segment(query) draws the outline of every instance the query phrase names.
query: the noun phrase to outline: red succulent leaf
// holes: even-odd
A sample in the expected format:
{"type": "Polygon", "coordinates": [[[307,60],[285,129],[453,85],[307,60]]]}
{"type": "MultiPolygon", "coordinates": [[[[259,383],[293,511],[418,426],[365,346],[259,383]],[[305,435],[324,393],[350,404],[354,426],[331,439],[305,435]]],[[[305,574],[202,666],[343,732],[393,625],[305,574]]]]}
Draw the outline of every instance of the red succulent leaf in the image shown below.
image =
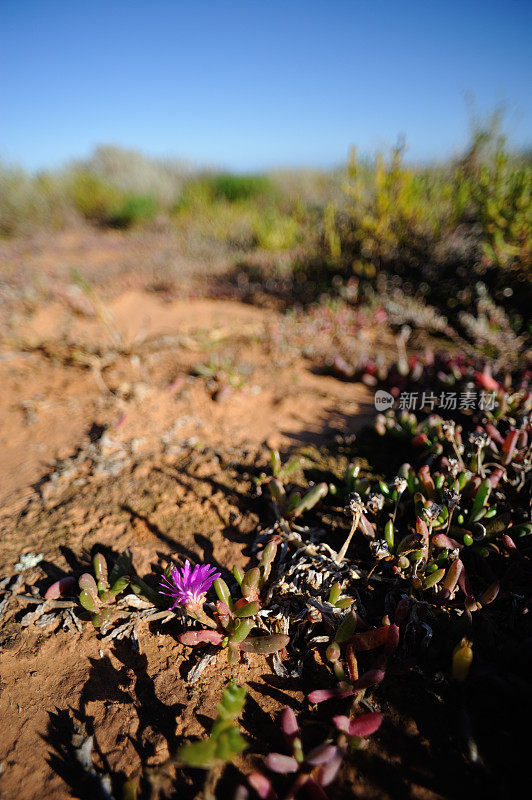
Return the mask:
{"type": "Polygon", "coordinates": [[[317,785],[328,786],[334,779],[341,765],[346,752],[341,747],[334,747],[334,752],[327,762],[320,766],[315,776],[317,785]]]}
{"type": "Polygon", "coordinates": [[[462,549],[464,545],[460,543],[454,539],[442,533],[436,533],[432,538],[432,543],[437,547],[442,549],[447,548],[451,550],[458,549],[462,549]]]}
{"type": "Polygon", "coordinates": [[[363,674],[357,681],[351,684],[344,684],[336,689],[315,690],[308,695],[309,702],[317,704],[333,698],[345,698],[353,695],[360,691],[371,687],[381,682],[385,676],[385,671],[381,669],[372,669],[363,674]]]}
{"type": "Polygon", "coordinates": [[[517,552],[518,550],[516,545],[513,539],[507,534],[503,534],[502,538],[502,542],[506,550],[510,552],[517,552]]]}
{"type": "Polygon", "coordinates": [[[399,638],[400,634],[398,625],[394,623],[388,626],[388,632],[386,641],[385,646],[385,655],[389,657],[389,656],[393,654],[397,648],[399,644],[399,638]]]}
{"type": "Polygon", "coordinates": [[[498,580],[495,580],[484,592],[480,597],[479,601],[482,606],[487,605],[491,603],[495,600],[498,595],[500,587],[500,584],[498,580]]]}
{"type": "Polygon", "coordinates": [[[496,442],[502,446],[504,439],[500,433],[494,425],[488,422],[485,427],[486,427],[486,431],[492,440],[496,442]]]}
{"type": "Polygon", "coordinates": [[[434,482],[430,473],[430,469],[428,465],[425,465],[420,468],[419,472],[419,476],[428,497],[433,499],[435,495],[435,486],[434,482]]]}
{"type": "Polygon", "coordinates": [[[312,766],[315,766],[327,763],[336,753],[337,747],[331,744],[323,743],[312,750],[305,759],[306,763],[312,766]]]}
{"type": "Polygon", "coordinates": [[[442,587],[446,592],[446,597],[450,596],[456,587],[461,572],[463,568],[462,560],[457,559],[452,562],[442,583],[442,587]]]}
{"type": "Polygon", "coordinates": [[[221,643],[224,637],[220,632],[209,630],[201,630],[199,631],[187,631],[179,635],[178,639],[182,644],[190,646],[195,646],[199,644],[208,642],[212,644],[217,645],[221,643]]]}
{"type": "Polygon", "coordinates": [[[461,589],[466,596],[466,597],[470,598],[474,597],[473,591],[465,568],[463,564],[458,577],[458,583],[461,589]]]}
{"type": "Polygon", "coordinates": [[[395,614],[395,624],[401,624],[405,620],[410,606],[410,601],[408,597],[403,597],[398,603],[396,607],[395,614]]]}
{"type": "Polygon", "coordinates": [[[295,736],[299,735],[300,731],[295,713],[291,708],[287,706],[283,710],[281,716],[281,725],[283,733],[290,743],[295,736]]]}
{"type": "Polygon", "coordinates": [[[317,704],[333,698],[338,696],[338,689],[325,689],[323,690],[315,690],[308,694],[308,698],[309,702],[317,704]]]}
{"type": "Polygon", "coordinates": [[[375,538],[375,530],[373,526],[369,521],[365,515],[361,512],[360,516],[358,528],[363,534],[366,538],[373,539],[375,538]]]}
{"type": "Polygon", "coordinates": [[[504,474],[504,470],[500,467],[496,467],[488,478],[488,480],[492,488],[496,488],[504,474]]]}
{"type": "Polygon", "coordinates": [[[486,366],[482,372],[476,372],[474,377],[478,385],[485,390],[490,392],[497,391],[500,387],[499,383],[492,377],[491,372],[489,366],[486,366]]]}
{"type": "Polygon", "coordinates": [[[299,764],[295,758],[277,753],[269,753],[266,759],[267,766],[271,771],[282,774],[296,773],[299,768],[299,764]]]}
{"type": "Polygon", "coordinates": [[[371,712],[351,720],[346,717],[334,717],[333,720],[340,730],[352,736],[363,737],[371,736],[380,727],[383,718],[381,714],[377,712],[371,712]]]}
{"type": "Polygon", "coordinates": [[[384,644],[387,639],[389,626],[385,626],[356,634],[351,638],[356,651],[366,651],[375,649],[384,644]]]}
{"type": "Polygon", "coordinates": [[[519,435],[519,430],[513,430],[508,433],[502,445],[503,455],[501,460],[504,465],[508,465],[512,459],[514,453],[516,448],[517,442],[519,435]]]}
{"type": "Polygon", "coordinates": [[[417,534],[421,537],[421,541],[424,557],[426,560],[428,556],[429,542],[429,536],[428,529],[427,525],[423,519],[417,516],[416,521],[416,530],[417,534]]]}
{"type": "Polygon", "coordinates": [[[340,691],[340,696],[344,697],[375,685],[381,682],[385,676],[385,670],[379,669],[372,669],[363,674],[351,687],[352,691],[348,693],[344,691],[340,691]]]}
{"type": "Polygon", "coordinates": [[[351,682],[355,682],[359,678],[358,669],[358,664],[354,650],[352,644],[349,643],[346,647],[346,652],[345,657],[348,670],[349,678],[351,682]]]}
{"type": "Polygon", "coordinates": [[[267,777],[256,771],[252,771],[247,777],[248,782],[251,787],[257,794],[261,800],[277,800],[277,796],[270,781],[267,777]]]}
{"type": "Polygon", "coordinates": [[[53,583],[48,589],[44,595],[45,599],[56,599],[70,591],[75,586],[75,578],[71,576],[67,576],[53,583]]]}

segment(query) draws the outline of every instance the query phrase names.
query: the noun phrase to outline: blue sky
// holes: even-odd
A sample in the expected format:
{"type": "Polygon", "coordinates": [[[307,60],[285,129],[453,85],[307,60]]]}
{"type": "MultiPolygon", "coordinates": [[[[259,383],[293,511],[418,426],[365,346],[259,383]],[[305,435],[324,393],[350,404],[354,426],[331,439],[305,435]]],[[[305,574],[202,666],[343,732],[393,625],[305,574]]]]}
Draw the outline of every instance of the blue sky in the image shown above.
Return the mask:
{"type": "Polygon", "coordinates": [[[173,156],[240,170],[292,165],[327,166],[344,161],[351,143],[367,153],[393,144],[400,133],[407,137],[409,157],[424,160],[456,152],[467,137],[469,114],[465,97],[472,93],[478,110],[485,113],[501,103],[506,107],[506,129],[517,145],[532,143],[532,3],[526,0],[444,2],[396,0],[324,0],[317,2],[262,0],[154,0],[149,1],[102,0],[1,0],[1,28],[0,157],[33,169],[56,166],[70,158],[87,155],[96,144],[115,143],[160,156],[173,156]]]}

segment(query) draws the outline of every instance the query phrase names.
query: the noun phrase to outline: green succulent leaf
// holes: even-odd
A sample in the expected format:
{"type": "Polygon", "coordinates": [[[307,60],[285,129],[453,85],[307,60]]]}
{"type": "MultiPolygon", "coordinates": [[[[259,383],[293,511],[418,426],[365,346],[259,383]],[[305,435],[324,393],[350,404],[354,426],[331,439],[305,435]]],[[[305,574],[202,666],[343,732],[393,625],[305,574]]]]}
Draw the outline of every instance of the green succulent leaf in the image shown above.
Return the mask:
{"type": "Polygon", "coordinates": [[[108,575],[107,564],[103,554],[97,553],[93,558],[93,566],[99,590],[104,590],[108,588],[108,581],[107,579],[108,575]]]}
{"type": "MultiPolygon", "coordinates": [[[[177,753],[178,760],[190,767],[209,769],[219,764],[231,762],[246,748],[247,744],[238,727],[237,720],[243,711],[246,695],[246,688],[237,686],[232,680],[225,687],[220,701],[217,706],[218,713],[208,738],[202,741],[185,744],[177,753]]],[[[238,649],[235,654],[238,658],[238,649]]]]}
{"type": "Polygon", "coordinates": [[[130,587],[133,593],[147,601],[158,607],[166,607],[166,604],[160,594],[153,589],[141,579],[137,578],[130,582],[130,587]]]}
{"type": "Polygon", "coordinates": [[[132,552],[130,548],[127,548],[118,558],[114,565],[109,578],[109,584],[113,587],[118,579],[126,575],[129,571],[132,564],[132,552]]]}
{"type": "Polygon", "coordinates": [[[289,636],[281,634],[272,634],[263,636],[247,638],[239,647],[244,652],[253,653],[263,655],[268,655],[277,652],[287,646],[289,642],[289,636]]]}
{"type": "Polygon", "coordinates": [[[258,601],[252,601],[238,608],[234,612],[234,616],[238,618],[244,618],[251,617],[258,613],[260,607],[258,601]]]}
{"type": "Polygon", "coordinates": [[[109,592],[109,599],[111,600],[115,599],[117,595],[127,588],[129,584],[130,580],[128,576],[122,576],[113,583],[109,592]]]}
{"type": "Polygon", "coordinates": [[[87,610],[92,612],[96,612],[99,607],[99,601],[95,598],[93,594],[83,590],[79,595],[79,600],[82,606],[87,610]]]}

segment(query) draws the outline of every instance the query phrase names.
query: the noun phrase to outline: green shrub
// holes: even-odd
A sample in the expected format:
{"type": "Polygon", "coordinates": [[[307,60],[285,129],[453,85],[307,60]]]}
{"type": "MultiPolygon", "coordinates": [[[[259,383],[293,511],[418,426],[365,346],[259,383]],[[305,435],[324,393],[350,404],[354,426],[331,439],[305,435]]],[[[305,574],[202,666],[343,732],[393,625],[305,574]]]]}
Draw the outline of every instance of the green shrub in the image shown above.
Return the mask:
{"type": "Polygon", "coordinates": [[[474,283],[481,280],[500,304],[516,311],[524,318],[530,301],[530,274],[532,270],[532,169],[530,163],[509,154],[503,137],[486,128],[476,135],[465,156],[452,164],[416,169],[403,163],[403,146],[396,147],[388,160],[379,155],[372,164],[359,160],[353,152],[345,173],[343,197],[322,207],[319,215],[317,245],[312,249],[312,238],[306,238],[306,254],[297,262],[298,279],[322,292],[336,274],[348,278],[354,274],[365,283],[383,279],[402,284],[407,294],[419,292],[432,305],[453,316],[470,308],[474,283]]]}
{"type": "Polygon", "coordinates": [[[67,180],[67,193],[77,211],[89,222],[100,225],[109,225],[114,213],[124,202],[124,197],[118,190],[112,187],[99,177],[85,170],[74,170],[67,180]]]}
{"type": "Polygon", "coordinates": [[[146,221],[154,217],[158,210],[158,206],[154,198],[150,194],[145,195],[125,194],[96,175],[85,170],[76,170],[70,175],[67,185],[68,195],[77,211],[88,221],[96,225],[118,228],[127,228],[146,221]]]}
{"type": "Polygon", "coordinates": [[[480,130],[476,135],[469,151],[455,173],[455,185],[459,187],[462,216],[468,217],[482,228],[482,255],[487,264],[509,269],[516,264],[530,274],[532,258],[532,165],[511,157],[503,136],[490,137],[487,132],[480,130]]]}
{"type": "Polygon", "coordinates": [[[134,195],[125,198],[123,202],[110,210],[109,219],[109,226],[117,228],[128,228],[148,221],[154,217],[157,213],[158,209],[157,203],[153,197],[149,195],[134,195]]]}
{"type": "Polygon", "coordinates": [[[228,173],[212,176],[207,182],[214,199],[221,199],[232,203],[236,202],[269,197],[273,192],[273,187],[271,182],[265,175],[237,175],[228,173]]]}
{"type": "Polygon", "coordinates": [[[274,251],[291,249],[297,242],[300,236],[300,226],[297,220],[290,216],[281,214],[272,208],[266,213],[257,213],[253,226],[256,242],[259,248],[274,251]]]}

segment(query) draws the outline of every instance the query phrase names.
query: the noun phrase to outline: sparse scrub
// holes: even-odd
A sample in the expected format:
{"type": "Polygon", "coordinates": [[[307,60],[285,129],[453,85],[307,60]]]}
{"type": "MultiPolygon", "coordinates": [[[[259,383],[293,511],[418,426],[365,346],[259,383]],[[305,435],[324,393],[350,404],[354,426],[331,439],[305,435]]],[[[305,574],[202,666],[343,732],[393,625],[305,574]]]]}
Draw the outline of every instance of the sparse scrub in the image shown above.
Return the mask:
{"type": "Polygon", "coordinates": [[[118,228],[128,228],[136,224],[148,221],[154,217],[158,209],[157,203],[151,195],[130,195],[126,194],[94,173],[84,170],[76,170],[68,176],[66,186],[67,195],[71,198],[75,208],[83,218],[89,222],[97,225],[118,228]]]}
{"type": "Polygon", "coordinates": [[[65,225],[75,215],[72,209],[69,214],[68,200],[61,182],[57,177],[49,173],[41,173],[33,177],[21,169],[7,167],[0,163],[0,236],[16,236],[40,229],[46,228],[54,230],[65,225]]]}
{"type": "Polygon", "coordinates": [[[213,176],[206,179],[206,184],[211,194],[214,199],[221,199],[231,202],[236,202],[254,200],[260,199],[264,200],[273,194],[273,185],[266,175],[237,175],[227,173],[213,176]]]}
{"type": "Polygon", "coordinates": [[[279,287],[290,298],[307,303],[325,292],[337,292],[336,278],[358,278],[363,296],[369,287],[383,286],[383,277],[408,294],[432,305],[452,322],[460,325],[459,312],[468,312],[474,296],[470,287],[480,280],[498,304],[509,312],[511,327],[522,329],[530,302],[532,208],[530,160],[510,153],[503,138],[491,124],[476,127],[470,145],[462,157],[444,164],[422,167],[406,164],[402,142],[386,158],[380,154],[374,161],[361,160],[353,150],[346,169],[332,172],[275,172],[268,174],[194,173],[184,165],[152,159],[115,147],[99,147],[92,157],[57,174],[32,177],[20,171],[4,169],[1,176],[3,188],[0,210],[0,228],[5,235],[16,235],[29,228],[64,225],[77,214],[93,225],[123,228],[141,225],[162,214],[170,218],[185,247],[221,249],[239,262],[238,273],[246,272],[246,259],[262,252],[264,268],[258,280],[271,286],[277,282],[276,253],[283,254],[284,265],[279,287]]]}
{"type": "Polygon", "coordinates": [[[67,177],[67,194],[71,199],[75,209],[81,216],[89,222],[102,226],[110,224],[115,209],[119,207],[124,199],[120,192],[98,176],[86,170],[76,170],[67,177]]]}
{"type": "Polygon", "coordinates": [[[116,228],[129,228],[133,226],[147,222],[156,216],[158,209],[157,203],[151,195],[134,195],[125,197],[123,201],[110,209],[109,222],[110,226],[116,228]]]}
{"type": "Polygon", "coordinates": [[[185,162],[149,158],[138,152],[114,146],[103,146],[97,148],[93,155],[85,161],[81,162],[78,167],[97,176],[126,196],[141,197],[149,196],[157,206],[166,209],[171,208],[178,200],[184,183],[191,170],[185,162]]]}
{"type": "Polygon", "coordinates": [[[522,324],[530,298],[530,279],[532,230],[531,173],[530,163],[509,154],[504,138],[492,130],[479,129],[475,132],[472,143],[464,157],[445,166],[417,169],[405,165],[402,144],[396,147],[387,161],[379,155],[373,164],[361,162],[353,151],[345,174],[344,197],[337,205],[328,204],[322,211],[320,254],[309,252],[299,265],[299,271],[317,284],[327,283],[335,273],[348,277],[353,274],[370,286],[380,273],[401,280],[405,292],[424,298],[447,314],[455,316],[457,311],[467,309],[472,299],[471,284],[481,279],[495,295],[497,302],[520,311],[522,324]]]}

